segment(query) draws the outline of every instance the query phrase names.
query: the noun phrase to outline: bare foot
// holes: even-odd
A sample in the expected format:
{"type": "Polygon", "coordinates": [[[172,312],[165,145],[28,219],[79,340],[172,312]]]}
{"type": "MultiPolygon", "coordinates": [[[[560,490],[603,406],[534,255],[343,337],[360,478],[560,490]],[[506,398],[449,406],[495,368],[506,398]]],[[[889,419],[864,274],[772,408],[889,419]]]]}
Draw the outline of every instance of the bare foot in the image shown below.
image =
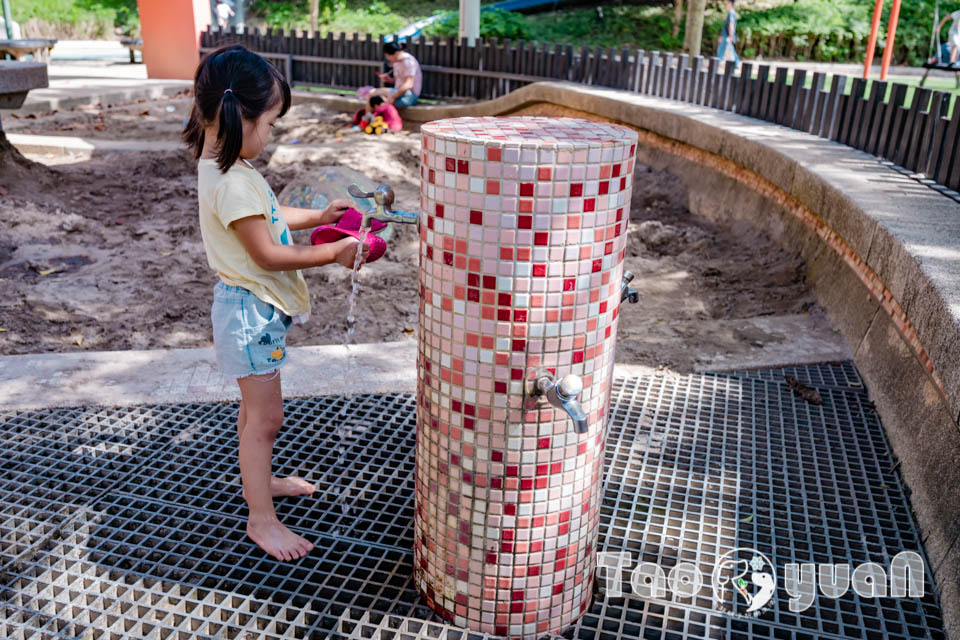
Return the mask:
{"type": "Polygon", "coordinates": [[[291,531],[275,517],[258,520],[250,519],[247,525],[247,534],[254,542],[270,555],[282,561],[299,560],[313,549],[314,545],[305,539],[291,531]]]}
{"type": "Polygon", "coordinates": [[[270,488],[273,497],[310,495],[316,490],[315,486],[301,478],[295,476],[280,478],[272,476],[270,482],[270,488]]]}

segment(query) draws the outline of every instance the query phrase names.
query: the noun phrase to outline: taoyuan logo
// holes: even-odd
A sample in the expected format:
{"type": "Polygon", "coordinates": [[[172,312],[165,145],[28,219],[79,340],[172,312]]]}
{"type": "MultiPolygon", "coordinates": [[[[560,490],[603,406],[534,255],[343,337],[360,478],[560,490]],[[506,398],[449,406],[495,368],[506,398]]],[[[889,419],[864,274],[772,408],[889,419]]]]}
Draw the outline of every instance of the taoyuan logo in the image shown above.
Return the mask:
{"type": "Polygon", "coordinates": [[[715,609],[736,615],[757,616],[767,609],[763,608],[774,598],[776,587],[775,571],[773,565],[764,554],[748,548],[739,548],[723,553],[712,572],[713,600],[715,609]],[[740,611],[740,606],[746,606],[745,610],[740,611]]]}
{"type": "MultiPolygon", "coordinates": [[[[853,568],[848,564],[789,563],[784,566],[783,587],[789,597],[789,610],[797,614],[811,607],[818,593],[827,598],[840,598],[852,587],[854,592],[862,598],[893,597],[921,598],[924,594],[924,561],[918,552],[901,551],[890,562],[889,590],[887,572],[879,563],[865,562],[853,568]]],[[[757,617],[774,608],[778,583],[774,565],[764,554],[750,548],[736,548],[721,555],[710,574],[713,609],[735,617],[757,617]]],[[[666,575],[660,566],[651,562],[640,562],[629,574],[632,593],[639,598],[665,598],[668,587],[676,597],[691,598],[700,594],[704,584],[703,576],[695,563],[679,562],[666,575]]],[[[607,598],[623,597],[623,571],[633,566],[631,552],[602,552],[597,554],[598,568],[606,569],[603,589],[607,598]]]]}

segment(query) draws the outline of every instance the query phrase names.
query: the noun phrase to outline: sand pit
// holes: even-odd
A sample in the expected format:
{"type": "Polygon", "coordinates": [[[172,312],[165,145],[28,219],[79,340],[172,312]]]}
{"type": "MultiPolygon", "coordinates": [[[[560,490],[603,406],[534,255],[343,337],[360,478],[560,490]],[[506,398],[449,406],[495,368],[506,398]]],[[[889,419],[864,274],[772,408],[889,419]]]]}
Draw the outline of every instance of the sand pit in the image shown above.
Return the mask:
{"type": "MultiPolygon", "coordinates": [[[[189,153],[143,151],[111,153],[68,164],[61,158],[30,156],[44,164],[1,186],[9,192],[0,199],[0,278],[5,294],[0,302],[0,354],[210,346],[212,342],[209,315],[214,277],[207,264],[196,221],[196,172],[189,153]]],[[[723,227],[692,215],[683,206],[685,194],[676,178],[637,167],[626,268],[634,273],[642,304],[625,307],[620,326],[618,361],[689,371],[716,354],[750,353],[788,337],[737,328],[737,320],[806,313],[828,335],[831,327],[804,284],[804,263],[753,229],[723,227]]],[[[400,208],[417,207],[419,135],[409,132],[376,137],[348,131],[348,118],[309,104],[295,106],[273,131],[277,149],[264,154],[256,163],[278,194],[291,181],[308,177],[322,166],[340,164],[395,187],[400,208]]],[[[414,340],[418,305],[416,230],[400,227],[384,259],[362,270],[355,342],[414,340]]],[[[7,132],[74,136],[113,140],[176,141],[191,102],[183,98],[4,119],[7,132]]],[[[345,335],[350,271],[334,266],[306,271],[315,310],[310,324],[291,330],[290,345],[339,344],[345,335]]],[[[308,232],[298,232],[298,242],[307,242],[308,232]]]]}

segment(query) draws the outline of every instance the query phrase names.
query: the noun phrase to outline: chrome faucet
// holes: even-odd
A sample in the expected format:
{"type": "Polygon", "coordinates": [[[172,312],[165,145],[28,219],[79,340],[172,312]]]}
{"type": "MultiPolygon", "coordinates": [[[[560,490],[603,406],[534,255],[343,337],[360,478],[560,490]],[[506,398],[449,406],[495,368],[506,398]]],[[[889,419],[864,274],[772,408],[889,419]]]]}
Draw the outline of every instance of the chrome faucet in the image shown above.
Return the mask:
{"type": "Polygon", "coordinates": [[[568,374],[558,381],[554,376],[548,373],[539,373],[535,379],[527,382],[527,396],[534,396],[544,395],[550,404],[565,411],[573,421],[576,433],[586,433],[589,428],[586,414],[578,399],[583,387],[581,378],[574,374],[568,374]]]}
{"type": "Polygon", "coordinates": [[[407,212],[392,209],[395,198],[394,190],[387,185],[381,184],[372,192],[365,192],[355,183],[349,185],[347,189],[350,195],[357,198],[373,198],[375,203],[374,208],[362,213],[361,226],[369,229],[373,220],[384,222],[394,222],[408,224],[419,224],[419,214],[415,212],[407,212]]]}
{"type": "Polygon", "coordinates": [[[628,284],[634,279],[634,275],[630,272],[626,271],[623,276],[623,279],[621,285],[621,305],[625,300],[629,300],[630,303],[636,304],[639,298],[636,290],[628,288],[628,284]]]}

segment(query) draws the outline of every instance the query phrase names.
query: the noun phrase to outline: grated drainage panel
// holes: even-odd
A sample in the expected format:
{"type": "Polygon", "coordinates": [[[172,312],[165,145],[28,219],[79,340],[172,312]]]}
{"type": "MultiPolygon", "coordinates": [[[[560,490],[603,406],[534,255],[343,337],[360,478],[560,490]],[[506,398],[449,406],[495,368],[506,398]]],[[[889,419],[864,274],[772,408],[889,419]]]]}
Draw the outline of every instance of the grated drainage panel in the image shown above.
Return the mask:
{"type": "MultiPolygon", "coordinates": [[[[20,639],[365,638],[404,640],[487,637],[445,625],[422,603],[412,581],[412,542],[415,405],[412,395],[392,395],[295,399],[285,402],[286,425],[276,444],[275,473],[302,475],[319,487],[314,497],[278,500],[282,521],[315,542],[317,549],[298,563],[276,563],[246,540],[236,456],[236,404],[157,406],[116,409],[73,409],[0,415],[0,601],[0,637],[20,639]]],[[[565,638],[721,638],[726,639],[945,638],[930,567],[926,564],[924,598],[862,598],[851,591],[837,599],[818,597],[804,613],[790,613],[781,576],[788,562],[878,563],[887,568],[896,552],[922,549],[901,481],[878,419],[854,366],[848,363],[706,375],[661,375],[617,380],[613,391],[599,551],[626,551],[667,571],[681,561],[697,564],[708,583],[715,562],[726,551],[745,546],[766,554],[780,577],[774,608],[758,618],[738,618],[713,609],[709,584],[695,597],[605,598],[597,585],[593,605],[565,638]],[[790,375],[818,392],[823,404],[812,404],[793,394],[783,375],[790,375]]]]}

